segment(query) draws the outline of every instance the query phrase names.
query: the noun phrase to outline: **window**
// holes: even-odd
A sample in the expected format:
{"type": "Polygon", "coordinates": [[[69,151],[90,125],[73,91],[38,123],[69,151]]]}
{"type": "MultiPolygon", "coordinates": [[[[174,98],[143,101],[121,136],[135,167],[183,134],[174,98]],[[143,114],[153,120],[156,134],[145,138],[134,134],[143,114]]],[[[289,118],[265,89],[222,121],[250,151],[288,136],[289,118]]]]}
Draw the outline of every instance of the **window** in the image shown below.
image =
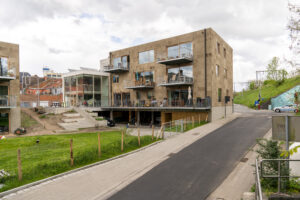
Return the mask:
{"type": "Polygon", "coordinates": [[[130,64],[129,60],[129,56],[122,56],[121,59],[122,63],[122,67],[124,68],[128,68],[128,70],[130,66],[128,65],[130,64]]]}
{"type": "Polygon", "coordinates": [[[223,49],[224,57],[225,59],[226,57],[226,48],[223,49]]]}
{"type": "Polygon", "coordinates": [[[152,91],[148,91],[147,95],[147,99],[151,100],[151,99],[153,95],[152,91]]]}
{"type": "Polygon", "coordinates": [[[148,50],[150,51],[139,52],[139,64],[143,64],[147,63],[154,62],[154,50],[148,50]]]}
{"type": "Polygon", "coordinates": [[[218,88],[218,102],[221,102],[222,98],[222,89],[220,88],[218,88]]]}
{"type": "Polygon", "coordinates": [[[8,58],[2,57],[0,57],[0,76],[5,76],[9,75],[7,74],[8,72],[8,58]]]}
{"type": "Polygon", "coordinates": [[[227,79],[227,69],[224,69],[224,78],[227,79]]]}
{"type": "Polygon", "coordinates": [[[140,98],[140,91],[139,93],[137,90],[136,95],[137,100],[141,99],[140,98]]]}
{"type": "Polygon", "coordinates": [[[113,67],[116,68],[121,68],[121,63],[122,65],[121,61],[121,57],[116,57],[118,58],[114,58],[113,61],[113,67]]]}
{"type": "Polygon", "coordinates": [[[219,65],[216,65],[216,75],[218,78],[219,74],[219,67],[220,69],[219,65]]]}
{"type": "Polygon", "coordinates": [[[168,47],[168,58],[171,59],[181,57],[191,56],[192,54],[192,43],[190,42],[188,43],[184,43],[179,45],[168,47]]]}
{"type": "Polygon", "coordinates": [[[220,53],[220,44],[221,43],[217,42],[217,51],[219,55],[220,53]]]}
{"type": "Polygon", "coordinates": [[[118,75],[114,75],[113,78],[113,83],[119,83],[119,76],[118,75]]]}

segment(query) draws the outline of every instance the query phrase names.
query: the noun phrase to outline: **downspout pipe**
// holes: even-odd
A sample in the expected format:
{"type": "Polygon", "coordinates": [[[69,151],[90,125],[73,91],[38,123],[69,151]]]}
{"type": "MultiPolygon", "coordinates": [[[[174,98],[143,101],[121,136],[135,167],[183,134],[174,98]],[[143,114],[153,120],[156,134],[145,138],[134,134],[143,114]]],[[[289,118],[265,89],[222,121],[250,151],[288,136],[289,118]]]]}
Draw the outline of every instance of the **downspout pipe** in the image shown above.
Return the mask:
{"type": "Polygon", "coordinates": [[[205,78],[204,76],[205,84],[205,99],[207,96],[207,55],[206,57],[207,51],[207,40],[206,42],[207,38],[207,31],[208,30],[204,29],[204,72],[205,78]]]}

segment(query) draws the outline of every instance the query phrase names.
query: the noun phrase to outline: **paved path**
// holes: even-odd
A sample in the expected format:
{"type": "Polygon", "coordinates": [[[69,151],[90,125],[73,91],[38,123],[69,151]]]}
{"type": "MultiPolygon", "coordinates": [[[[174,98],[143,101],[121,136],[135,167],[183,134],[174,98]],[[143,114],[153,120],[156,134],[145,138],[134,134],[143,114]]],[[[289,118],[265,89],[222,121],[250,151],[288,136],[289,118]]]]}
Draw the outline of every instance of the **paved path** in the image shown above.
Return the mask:
{"type": "Polygon", "coordinates": [[[237,163],[255,142],[256,138],[263,137],[271,127],[270,119],[266,116],[260,116],[239,118],[228,124],[192,144],[163,162],[135,181],[114,195],[110,199],[115,200],[162,199],[166,200],[187,199],[206,199],[211,192],[221,183],[231,171],[237,163]]]}
{"type": "Polygon", "coordinates": [[[71,174],[59,178],[18,192],[5,197],[5,199],[34,200],[53,200],[66,200],[70,199],[74,200],[91,199],[105,199],[143,175],[163,161],[168,159],[171,155],[180,151],[184,148],[203,137],[232,120],[236,118],[237,115],[233,115],[225,119],[219,120],[200,127],[198,127],[188,132],[171,137],[164,141],[140,151],[124,157],[71,174]]]}

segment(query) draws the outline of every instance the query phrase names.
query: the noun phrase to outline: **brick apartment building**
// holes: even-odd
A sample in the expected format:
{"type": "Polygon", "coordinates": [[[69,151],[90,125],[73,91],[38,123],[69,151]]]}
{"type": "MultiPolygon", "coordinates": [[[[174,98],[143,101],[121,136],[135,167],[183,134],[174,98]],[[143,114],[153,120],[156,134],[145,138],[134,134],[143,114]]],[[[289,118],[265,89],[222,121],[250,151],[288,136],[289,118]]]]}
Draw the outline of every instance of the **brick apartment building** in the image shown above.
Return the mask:
{"type": "Polygon", "coordinates": [[[223,117],[227,114],[232,113],[233,81],[233,50],[212,28],[202,30],[177,36],[148,43],[115,51],[109,53],[109,57],[110,65],[104,67],[104,71],[111,73],[110,107],[102,109],[110,112],[110,117],[120,122],[131,122],[145,124],[153,123],[158,124],[183,118],[193,116],[199,116],[203,119],[215,120],[223,117]]]}
{"type": "Polygon", "coordinates": [[[19,45],[2,42],[0,42],[0,133],[7,132],[12,132],[21,126],[20,106],[19,93],[20,95],[19,80],[19,45]]]}

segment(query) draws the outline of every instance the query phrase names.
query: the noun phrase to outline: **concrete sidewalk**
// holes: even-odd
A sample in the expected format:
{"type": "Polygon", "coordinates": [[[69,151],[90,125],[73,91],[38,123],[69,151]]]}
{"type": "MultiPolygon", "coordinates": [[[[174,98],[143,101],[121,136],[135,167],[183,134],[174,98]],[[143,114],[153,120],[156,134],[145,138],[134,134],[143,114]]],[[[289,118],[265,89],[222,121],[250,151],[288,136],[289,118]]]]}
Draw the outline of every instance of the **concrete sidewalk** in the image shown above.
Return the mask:
{"type": "Polygon", "coordinates": [[[219,120],[194,129],[185,133],[174,136],[162,142],[140,151],[118,159],[77,172],[55,179],[10,195],[2,198],[5,199],[39,200],[41,199],[45,200],[54,199],[52,200],[67,199],[77,200],[86,199],[105,199],[107,198],[150,170],[151,169],[163,161],[169,158],[170,154],[178,152],[187,146],[238,117],[241,114],[233,114],[225,119],[219,120]]]}

